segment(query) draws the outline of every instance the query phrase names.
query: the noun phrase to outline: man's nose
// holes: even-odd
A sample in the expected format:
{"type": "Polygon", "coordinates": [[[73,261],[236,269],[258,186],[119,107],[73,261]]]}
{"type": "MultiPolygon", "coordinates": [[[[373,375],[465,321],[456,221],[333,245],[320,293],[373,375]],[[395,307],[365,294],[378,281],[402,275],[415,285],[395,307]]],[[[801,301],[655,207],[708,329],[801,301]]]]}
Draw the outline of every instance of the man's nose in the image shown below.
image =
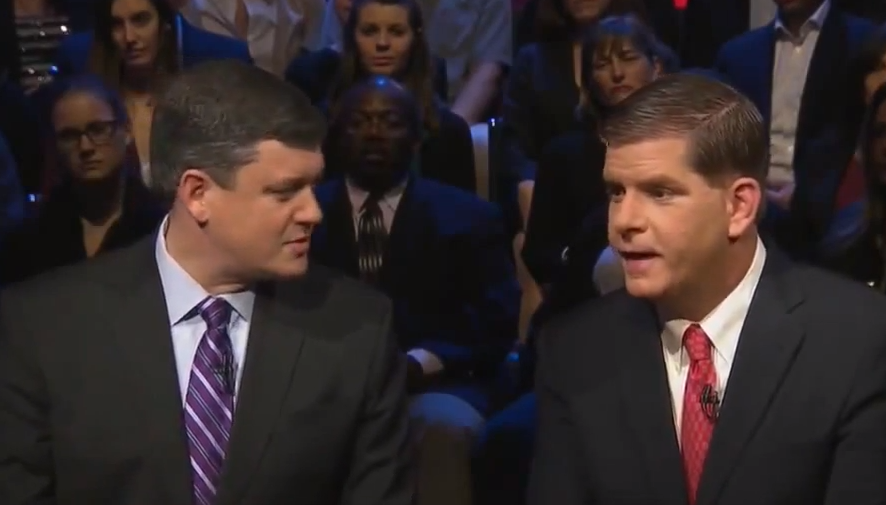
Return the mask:
{"type": "Polygon", "coordinates": [[[619,235],[623,235],[642,231],[645,227],[646,219],[642,204],[636,197],[630,196],[623,196],[617,201],[611,201],[609,205],[609,225],[610,231],[619,235]]]}
{"type": "Polygon", "coordinates": [[[308,199],[302,213],[299,213],[297,221],[301,224],[314,226],[319,224],[323,218],[323,214],[313,189],[309,191],[308,199]]]}

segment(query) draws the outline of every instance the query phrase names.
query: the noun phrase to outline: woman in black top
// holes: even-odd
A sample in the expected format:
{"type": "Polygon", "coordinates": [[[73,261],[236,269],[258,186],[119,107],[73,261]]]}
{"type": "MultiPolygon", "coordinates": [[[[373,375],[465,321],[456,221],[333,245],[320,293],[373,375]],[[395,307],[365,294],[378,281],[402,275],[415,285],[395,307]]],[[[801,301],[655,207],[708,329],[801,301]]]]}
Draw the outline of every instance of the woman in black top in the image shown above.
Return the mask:
{"type": "MultiPolygon", "coordinates": [[[[419,5],[413,0],[355,0],[343,29],[344,45],[338,62],[326,61],[324,66],[335,69],[336,75],[327,92],[327,107],[331,116],[336,114],[340,98],[351,86],[371,75],[383,75],[393,77],[411,92],[421,104],[424,137],[416,169],[422,176],[473,192],[476,187],[473,148],[469,126],[466,122],[448,109],[435,92],[436,73],[424,31],[424,23],[419,5]]],[[[337,176],[343,174],[334,153],[327,150],[327,176],[337,176]]]]}
{"type": "Polygon", "coordinates": [[[585,130],[565,134],[551,141],[544,150],[539,160],[534,192],[522,256],[533,278],[541,285],[549,284],[556,276],[563,261],[564,248],[571,242],[585,218],[585,231],[591,235],[599,253],[606,245],[607,197],[602,177],[605,149],[597,135],[597,123],[606,110],[657,78],[664,71],[658,49],[661,45],[647,26],[631,16],[617,16],[604,19],[588,33],[583,43],[582,87],[587,90],[578,111],[585,130]]]}
{"type": "Polygon", "coordinates": [[[64,171],[63,182],[46,197],[34,219],[27,221],[4,241],[0,262],[0,274],[4,283],[14,282],[54,268],[78,262],[117,248],[126,246],[151,233],[162,219],[163,212],[153,201],[133,171],[126,168],[127,149],[131,136],[125,108],[118,96],[94,76],[82,76],[61,85],[51,110],[51,124],[57,156],[64,171]]]}

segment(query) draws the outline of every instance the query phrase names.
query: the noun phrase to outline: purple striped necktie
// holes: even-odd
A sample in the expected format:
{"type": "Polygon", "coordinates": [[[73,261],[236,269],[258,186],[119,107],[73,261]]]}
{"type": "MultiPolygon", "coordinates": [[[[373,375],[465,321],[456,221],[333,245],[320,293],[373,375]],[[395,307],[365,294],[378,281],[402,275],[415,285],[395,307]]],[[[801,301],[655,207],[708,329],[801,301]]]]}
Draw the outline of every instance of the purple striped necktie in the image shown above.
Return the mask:
{"type": "Polygon", "coordinates": [[[227,330],[232,308],[225,300],[218,298],[209,298],[200,304],[199,313],[206,324],[207,328],[199,343],[190,374],[185,404],[185,424],[188,437],[192,473],[194,505],[214,505],[231,429],[234,399],[232,387],[227,383],[227,373],[232,369],[233,357],[231,343],[227,330]]]}

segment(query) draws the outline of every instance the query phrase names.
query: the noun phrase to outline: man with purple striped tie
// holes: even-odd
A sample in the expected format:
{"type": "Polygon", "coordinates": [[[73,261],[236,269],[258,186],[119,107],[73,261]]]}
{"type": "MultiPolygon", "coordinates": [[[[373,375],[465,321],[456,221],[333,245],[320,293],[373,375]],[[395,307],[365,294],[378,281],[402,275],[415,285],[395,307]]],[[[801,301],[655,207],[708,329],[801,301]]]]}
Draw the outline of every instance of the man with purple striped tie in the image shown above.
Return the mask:
{"type": "Polygon", "coordinates": [[[322,175],[324,120],[300,92],[261,70],[230,60],[197,65],[175,76],[155,99],[151,141],[152,189],[170,203],[170,211],[155,235],[133,246],[7,289],[0,300],[0,505],[411,505],[413,498],[412,460],[409,448],[405,364],[390,331],[391,304],[383,295],[338,273],[306,263],[311,233],[322,217],[312,189],[322,175]]]}

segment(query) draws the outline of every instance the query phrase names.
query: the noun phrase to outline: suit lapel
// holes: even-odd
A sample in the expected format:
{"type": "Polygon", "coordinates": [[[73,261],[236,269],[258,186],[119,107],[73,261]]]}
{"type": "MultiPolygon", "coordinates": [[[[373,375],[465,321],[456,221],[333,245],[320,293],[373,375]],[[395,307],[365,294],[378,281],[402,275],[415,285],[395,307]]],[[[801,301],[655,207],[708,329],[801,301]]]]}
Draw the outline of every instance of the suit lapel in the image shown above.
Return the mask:
{"type": "Polygon", "coordinates": [[[756,290],[742,331],[717,422],[710,445],[697,498],[698,505],[714,504],[719,493],[728,480],[730,473],[759,425],[796,354],[803,339],[802,328],[790,314],[802,301],[802,295],[795,285],[790,282],[790,263],[778,250],[770,249],[764,270],[756,290]]]}
{"type": "Polygon", "coordinates": [[[381,277],[382,286],[389,287],[394,280],[398,278],[397,273],[397,268],[412,264],[411,253],[413,245],[419,242],[416,222],[421,216],[420,204],[422,199],[422,189],[421,180],[413,176],[408,183],[397,207],[391,227],[384,255],[381,277]]]}
{"type": "Polygon", "coordinates": [[[765,56],[757,61],[759,75],[765,76],[763,83],[763,88],[758,91],[761,93],[759,100],[760,111],[768,125],[771,121],[772,105],[772,94],[774,78],[774,69],[776,45],[776,29],[773,22],[760,31],[759,40],[755,43],[755,47],[748,53],[749,55],[758,54],[765,56]]]}
{"type": "Polygon", "coordinates": [[[803,90],[797,125],[796,137],[800,139],[807,133],[814,130],[815,111],[819,109],[830,99],[827,95],[829,91],[829,87],[835,80],[828,74],[845,67],[840,62],[840,58],[845,58],[848,53],[846,39],[846,28],[842,21],[842,17],[832,9],[821,29],[809,66],[803,90]]]}
{"type": "Polygon", "coordinates": [[[183,418],[183,407],[179,386],[167,309],[162,285],[154,256],[156,233],[133,247],[134,261],[125,269],[126,273],[115,280],[121,301],[116,312],[113,331],[119,340],[116,352],[125,370],[137,379],[138,387],[145,388],[137,397],[143,405],[141,411],[146,413],[141,426],[133,429],[149,434],[141,436],[150,441],[157,453],[163,455],[164,466],[158,473],[158,494],[168,497],[162,502],[188,504],[192,501],[191,467],[183,418]]]}
{"type": "Polygon", "coordinates": [[[327,207],[326,226],[325,225],[327,240],[324,257],[332,259],[330,266],[334,268],[340,269],[350,276],[358,278],[360,276],[355,226],[353,216],[353,212],[344,182],[340,181],[334,189],[331,201],[327,207]]]}
{"type": "Polygon", "coordinates": [[[663,355],[659,324],[653,309],[647,303],[631,298],[631,305],[622,317],[626,330],[623,334],[615,337],[630,339],[636,344],[632,347],[637,353],[630,366],[625,368],[621,380],[623,404],[628,413],[628,419],[636,434],[646,462],[646,470],[651,482],[663,504],[674,505],[686,505],[687,495],[682,468],[682,462],[673,419],[673,409],[663,355]]]}
{"type": "Polygon", "coordinates": [[[254,314],[250,329],[243,375],[234,416],[234,422],[223,474],[218,504],[233,505],[242,503],[242,498],[266,448],[292,382],[292,376],[305,339],[300,329],[305,327],[306,311],[302,310],[306,305],[304,289],[293,289],[296,283],[284,285],[268,285],[257,290],[254,314]],[[287,290],[284,297],[277,290],[287,290]]]}

